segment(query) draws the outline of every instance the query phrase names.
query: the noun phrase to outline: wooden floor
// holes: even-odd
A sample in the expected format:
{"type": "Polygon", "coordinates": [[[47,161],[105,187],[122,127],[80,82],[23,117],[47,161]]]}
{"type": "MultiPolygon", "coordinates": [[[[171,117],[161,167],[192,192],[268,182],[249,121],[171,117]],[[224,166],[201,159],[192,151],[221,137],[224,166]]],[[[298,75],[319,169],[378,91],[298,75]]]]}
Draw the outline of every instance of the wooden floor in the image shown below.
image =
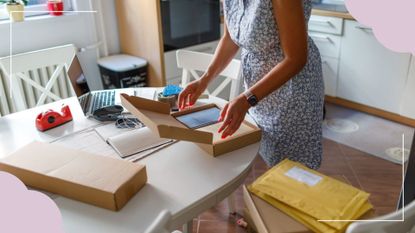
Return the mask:
{"type": "MultiPolygon", "coordinates": [[[[371,193],[370,201],[375,206],[375,215],[380,215],[394,211],[396,207],[401,187],[401,166],[392,163],[375,157],[338,143],[328,140],[323,140],[324,147],[323,162],[319,171],[327,175],[343,176],[354,186],[371,193]]],[[[223,233],[246,232],[245,230],[237,226],[235,222],[241,216],[238,214],[243,212],[243,201],[241,187],[236,191],[238,216],[233,216],[228,214],[227,202],[223,201],[218,205],[202,214],[198,218],[193,220],[193,233],[223,233]]],[[[250,174],[246,179],[245,183],[249,184],[266,171],[267,167],[261,159],[257,158],[250,174]]]]}

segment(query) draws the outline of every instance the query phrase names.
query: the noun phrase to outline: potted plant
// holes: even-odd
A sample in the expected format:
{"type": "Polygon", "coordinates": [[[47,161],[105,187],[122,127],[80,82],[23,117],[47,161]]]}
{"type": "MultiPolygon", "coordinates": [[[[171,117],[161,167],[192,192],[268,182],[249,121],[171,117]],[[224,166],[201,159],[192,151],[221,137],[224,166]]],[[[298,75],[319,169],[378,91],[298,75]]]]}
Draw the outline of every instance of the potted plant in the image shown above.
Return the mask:
{"type": "Polygon", "coordinates": [[[24,20],[24,5],[26,5],[28,1],[26,0],[0,0],[0,3],[4,3],[6,4],[6,8],[9,14],[10,20],[13,22],[20,22],[24,20]]]}

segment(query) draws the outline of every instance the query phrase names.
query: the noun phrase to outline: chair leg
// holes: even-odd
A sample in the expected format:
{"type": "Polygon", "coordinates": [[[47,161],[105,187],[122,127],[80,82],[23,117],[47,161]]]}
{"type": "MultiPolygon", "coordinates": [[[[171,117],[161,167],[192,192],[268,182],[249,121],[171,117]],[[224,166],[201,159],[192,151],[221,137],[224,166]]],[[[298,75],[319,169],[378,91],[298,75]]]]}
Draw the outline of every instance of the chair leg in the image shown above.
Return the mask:
{"type": "Polygon", "coordinates": [[[236,214],[236,198],[235,193],[232,193],[231,195],[227,197],[228,206],[229,210],[229,213],[233,215],[236,214]]]}
{"type": "Polygon", "coordinates": [[[193,229],[193,220],[188,221],[186,224],[183,225],[183,233],[192,233],[193,229]]]}

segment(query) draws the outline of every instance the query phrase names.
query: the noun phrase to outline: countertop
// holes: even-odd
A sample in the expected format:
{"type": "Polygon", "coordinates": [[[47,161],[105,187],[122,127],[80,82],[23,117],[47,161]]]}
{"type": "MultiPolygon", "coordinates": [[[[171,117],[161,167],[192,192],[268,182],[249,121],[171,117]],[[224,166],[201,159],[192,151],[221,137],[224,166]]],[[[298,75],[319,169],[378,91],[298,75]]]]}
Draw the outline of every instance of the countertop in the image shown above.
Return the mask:
{"type": "Polygon", "coordinates": [[[345,5],[325,4],[313,4],[313,8],[312,13],[313,15],[328,16],[354,20],[353,16],[348,12],[345,5]]]}
{"type": "MultiPolygon", "coordinates": [[[[323,4],[313,4],[313,8],[312,13],[314,15],[324,16],[335,17],[352,20],[355,20],[352,15],[348,12],[345,6],[345,5],[325,4],[321,3],[323,4]]],[[[223,16],[221,16],[221,17],[221,21],[223,24],[224,20],[223,16]]]]}

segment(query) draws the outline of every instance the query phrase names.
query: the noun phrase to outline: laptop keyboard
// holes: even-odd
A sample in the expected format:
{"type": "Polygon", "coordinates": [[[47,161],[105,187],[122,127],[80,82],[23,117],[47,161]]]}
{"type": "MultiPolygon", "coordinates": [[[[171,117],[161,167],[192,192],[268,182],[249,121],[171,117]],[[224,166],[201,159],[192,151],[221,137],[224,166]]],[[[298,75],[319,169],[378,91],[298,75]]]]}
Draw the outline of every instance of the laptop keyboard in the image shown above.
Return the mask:
{"type": "Polygon", "coordinates": [[[104,92],[100,92],[94,93],[93,97],[93,101],[91,109],[91,112],[93,112],[98,109],[106,106],[110,106],[115,104],[115,91],[102,91],[104,92]]]}

